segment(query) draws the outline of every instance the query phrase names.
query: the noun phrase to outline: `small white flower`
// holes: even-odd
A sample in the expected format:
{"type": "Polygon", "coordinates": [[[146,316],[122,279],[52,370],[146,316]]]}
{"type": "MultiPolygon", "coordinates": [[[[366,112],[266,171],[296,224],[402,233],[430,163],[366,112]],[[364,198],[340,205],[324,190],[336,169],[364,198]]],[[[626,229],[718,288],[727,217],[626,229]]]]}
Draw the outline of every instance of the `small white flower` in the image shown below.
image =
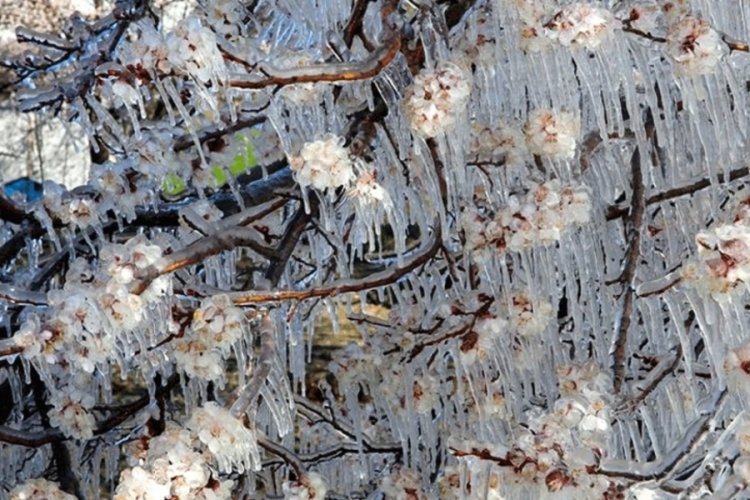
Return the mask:
{"type": "Polygon", "coordinates": [[[282,489],[286,500],[324,500],[327,490],[327,486],[323,477],[315,472],[308,472],[301,480],[293,482],[289,481],[285,481],[282,485],[282,489]]]}
{"type": "Polygon", "coordinates": [[[683,19],[672,27],[667,36],[666,51],[673,63],[676,76],[690,77],[707,74],[714,73],[722,58],[728,53],[728,49],[721,36],[708,22],[700,18],[688,16],[683,19]]]}
{"type": "Polygon", "coordinates": [[[612,35],[614,25],[616,21],[612,13],[607,10],[582,3],[577,3],[567,6],[557,13],[545,26],[547,30],[546,34],[550,39],[555,40],[563,46],[580,46],[590,49],[596,49],[606,39],[612,35]]]}
{"type": "Polygon", "coordinates": [[[412,85],[407,89],[404,99],[405,112],[413,130],[425,137],[434,137],[452,126],[466,105],[471,91],[471,83],[468,73],[458,66],[449,62],[442,62],[434,70],[424,69],[416,77],[412,85]]]}
{"type": "Polygon", "coordinates": [[[728,386],[735,392],[744,395],[750,395],[750,343],[746,343],[729,350],[726,355],[724,363],[724,370],[727,376],[728,386]]]}
{"type": "Polygon", "coordinates": [[[347,196],[357,201],[360,205],[365,206],[371,204],[380,204],[391,205],[389,194],[376,179],[376,175],[374,171],[369,171],[360,175],[352,187],[347,192],[347,196]]]}
{"type": "Polygon", "coordinates": [[[131,469],[126,469],[121,473],[119,483],[115,492],[114,500],[163,500],[171,497],[171,487],[169,482],[164,478],[159,478],[139,466],[131,469]]]}
{"type": "Polygon", "coordinates": [[[199,440],[206,446],[216,460],[220,471],[228,473],[234,470],[240,473],[245,471],[258,470],[261,465],[255,435],[247,428],[226,409],[213,402],[208,402],[202,407],[197,409],[186,426],[197,435],[199,440]]]}
{"type": "Polygon", "coordinates": [[[56,483],[47,480],[43,478],[30,479],[25,482],[14,487],[9,493],[9,500],[74,500],[76,497],[62,491],[56,483]]]}
{"type": "Polygon", "coordinates": [[[541,109],[534,111],[530,114],[524,127],[524,132],[528,149],[533,154],[554,159],[572,159],[575,155],[577,141],[580,134],[580,118],[571,112],[541,109]]]}
{"type": "Polygon", "coordinates": [[[350,185],[355,177],[353,165],[348,149],[344,147],[344,138],[332,135],[320,140],[307,143],[303,146],[299,156],[290,159],[290,166],[298,183],[303,187],[311,186],[321,191],[350,185]]]}
{"type": "Polygon", "coordinates": [[[52,394],[50,398],[50,403],[54,406],[48,412],[51,425],[58,428],[67,436],[79,439],[88,439],[92,438],[96,423],[94,418],[90,411],[93,407],[95,403],[94,397],[77,389],[72,389],[69,394],[62,390],[52,394]]]}

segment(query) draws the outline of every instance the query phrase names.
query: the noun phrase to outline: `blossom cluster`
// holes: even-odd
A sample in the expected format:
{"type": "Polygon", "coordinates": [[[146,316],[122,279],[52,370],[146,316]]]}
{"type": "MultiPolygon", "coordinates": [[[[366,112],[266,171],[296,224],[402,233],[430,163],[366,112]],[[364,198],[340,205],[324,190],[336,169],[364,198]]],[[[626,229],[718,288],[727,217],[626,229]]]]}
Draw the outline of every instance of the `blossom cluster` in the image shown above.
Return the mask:
{"type": "Polygon", "coordinates": [[[344,138],[330,135],[325,138],[304,144],[299,155],[289,159],[289,163],[297,181],[303,188],[310,186],[320,191],[331,190],[344,186],[349,186],[355,179],[354,165],[348,150],[344,145],[344,138]]]}
{"type": "Polygon", "coordinates": [[[475,121],[472,125],[472,133],[469,146],[469,155],[477,161],[516,166],[522,166],[529,154],[526,144],[526,139],[519,128],[509,123],[501,122],[495,125],[491,125],[475,121]]]}
{"type": "Polygon", "coordinates": [[[714,72],[723,57],[728,53],[728,49],[721,36],[706,20],[696,17],[688,16],[673,25],[667,35],[667,53],[672,61],[676,75],[690,77],[714,72]]]}
{"type": "Polygon", "coordinates": [[[700,231],[696,236],[696,241],[698,252],[698,261],[689,263],[684,269],[682,274],[684,279],[693,284],[700,290],[717,298],[729,299],[735,290],[741,292],[745,290],[750,281],[750,226],[746,225],[742,221],[731,224],[721,225],[710,230],[700,231]]]}
{"type": "Polygon", "coordinates": [[[550,323],[553,317],[553,309],[550,303],[544,300],[533,296],[525,291],[513,291],[507,293],[494,303],[486,313],[477,318],[472,331],[476,333],[476,337],[465,338],[461,345],[462,360],[467,363],[485,359],[495,352],[497,343],[506,343],[516,335],[522,338],[536,337],[542,333],[550,323]]]}
{"type": "Polygon", "coordinates": [[[34,500],[38,499],[51,500],[74,500],[76,497],[62,491],[56,483],[40,478],[28,480],[14,487],[9,493],[9,500],[34,500]]]}
{"type": "Polygon", "coordinates": [[[595,49],[600,46],[602,42],[611,36],[616,25],[614,15],[608,10],[583,3],[575,3],[565,7],[554,15],[545,25],[546,31],[546,36],[564,46],[580,46],[590,49],[595,49]]]}
{"type": "Polygon", "coordinates": [[[559,241],[563,234],[576,226],[585,224],[589,221],[591,206],[588,192],[584,187],[571,185],[563,186],[556,180],[538,184],[530,184],[526,193],[509,197],[506,205],[498,209],[494,214],[482,213],[475,209],[468,209],[462,213],[462,224],[465,232],[467,249],[473,251],[493,248],[501,254],[507,251],[519,252],[537,246],[547,246],[559,241]]]}
{"type": "Polygon", "coordinates": [[[504,494],[510,494],[517,487],[538,487],[540,496],[544,492],[556,493],[563,498],[601,498],[611,483],[603,477],[589,474],[590,468],[597,466],[602,458],[606,456],[610,429],[611,379],[592,362],[581,365],[558,366],[560,397],[549,412],[534,408],[527,412],[525,425],[519,426],[514,443],[510,447],[469,441],[455,445],[459,449],[485,450],[488,454],[510,461],[510,466],[493,469],[501,476],[496,481],[504,494]]]}
{"type": "MultiPolygon", "coordinates": [[[[130,467],[123,470],[114,496],[115,500],[125,500],[145,498],[161,499],[168,498],[190,498],[214,500],[231,498],[234,480],[217,480],[217,472],[212,464],[218,457],[202,451],[196,434],[173,423],[168,423],[166,429],[158,436],[135,442],[133,452],[129,457],[130,467]]],[[[214,433],[219,440],[225,433],[224,425],[233,426],[242,424],[229,421],[230,417],[227,411],[215,412],[211,410],[218,419],[213,422],[206,422],[201,418],[190,422],[198,432],[205,433],[205,426],[211,425],[209,434],[214,433]]],[[[226,449],[216,451],[224,460],[225,454],[234,454],[236,450],[226,449]]],[[[245,443],[236,443],[242,450],[246,450],[245,443]]]]}
{"type": "Polygon", "coordinates": [[[453,126],[457,119],[461,114],[469,98],[471,90],[471,81],[467,72],[455,64],[448,62],[442,62],[434,69],[424,69],[415,78],[414,82],[407,90],[404,97],[404,108],[406,116],[413,130],[427,138],[434,137],[453,126]]]}
{"type": "Polygon", "coordinates": [[[537,52],[545,49],[556,43],[568,47],[582,47],[592,50],[596,49],[611,36],[619,25],[615,17],[609,10],[580,2],[568,5],[561,9],[557,8],[550,2],[537,2],[529,0],[518,0],[519,14],[522,25],[521,30],[521,44],[524,49],[531,52],[537,52]]]}
{"type": "Polygon", "coordinates": [[[304,477],[297,481],[285,481],[281,487],[286,499],[291,500],[322,500],[326,497],[326,493],[328,489],[324,479],[321,475],[313,472],[309,472],[304,477]]]}
{"type": "Polygon", "coordinates": [[[193,415],[184,427],[172,422],[168,423],[165,430],[155,438],[146,436],[131,444],[131,452],[128,457],[130,467],[123,471],[115,495],[116,499],[124,500],[136,498],[194,498],[210,500],[231,498],[234,480],[218,480],[218,474],[255,470],[260,466],[259,454],[254,433],[231,415],[229,411],[213,402],[208,402],[196,409],[193,415]]]}
{"type": "Polygon", "coordinates": [[[219,294],[205,299],[194,313],[191,324],[174,343],[173,355],[178,369],[192,378],[222,383],[225,375],[224,362],[231,354],[232,350],[242,339],[246,331],[245,326],[244,313],[232,304],[231,299],[225,294],[219,294]]]}
{"type": "Polygon", "coordinates": [[[571,159],[575,156],[577,140],[580,134],[580,118],[574,113],[567,111],[559,111],[543,109],[539,109],[531,112],[523,128],[527,147],[531,153],[542,157],[554,159],[571,159]]]}

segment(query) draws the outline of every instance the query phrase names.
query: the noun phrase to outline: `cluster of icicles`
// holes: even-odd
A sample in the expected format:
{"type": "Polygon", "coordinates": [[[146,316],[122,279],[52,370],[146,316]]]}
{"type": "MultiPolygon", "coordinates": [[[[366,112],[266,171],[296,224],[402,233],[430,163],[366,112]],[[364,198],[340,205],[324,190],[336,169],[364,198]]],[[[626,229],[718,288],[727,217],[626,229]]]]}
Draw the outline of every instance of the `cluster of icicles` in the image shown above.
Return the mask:
{"type": "MultiPolygon", "coordinates": [[[[521,0],[478,1],[445,38],[426,12],[408,7],[402,14],[427,53],[425,68],[414,74],[400,55],[374,78],[334,86],[317,82],[244,92],[231,82],[292,75],[304,67],[309,75],[343,43],[331,29],[345,25],[352,5],[344,1],[261,2],[251,14],[240,1],[221,0],[161,33],[148,18],[132,25],[113,62],[98,67],[94,90],[68,107],[97,145],[119,151],[108,162],[93,167],[90,189],[75,191],[47,182],[43,200],[32,208],[57,252],[88,244],[97,258],[71,258],[62,283],[21,313],[22,327],[0,347],[16,346],[21,370],[2,369],[19,406],[33,367],[50,393],[48,421],[82,451],[97,431],[98,407],[119,403],[115,377],[148,385],[151,404],[135,416],[138,426],[129,445],[102,451],[79,469],[88,491],[98,491],[102,461],[118,498],[231,498],[265,484],[266,492],[302,499],[364,491],[396,498],[613,498],[624,490],[638,498],[657,498],[663,485],[709,495],[750,483],[747,424],[740,412],[747,406],[750,327],[744,310],[750,276],[750,224],[745,193],[730,200],[725,183],[743,163],[749,122],[741,77],[748,64],[729,48],[730,34],[749,33],[745,3],[640,1],[586,3],[521,0]],[[373,291],[277,305],[269,311],[235,305],[239,266],[267,258],[248,249],[226,251],[185,272],[156,275],[141,292],[137,285],[187,245],[208,236],[226,215],[211,201],[224,189],[244,209],[241,187],[229,167],[250,148],[258,168],[284,160],[299,189],[284,213],[271,213],[254,222],[270,241],[280,241],[292,214],[301,208],[316,221],[294,251],[278,286],[299,289],[321,287],[333,277],[352,284],[365,272],[386,275],[430,249],[432,236],[441,238],[439,249],[398,279],[385,279],[373,291]],[[113,211],[121,228],[136,220],[140,210],[157,208],[177,184],[198,199],[180,208],[180,226],[168,231],[145,229],[123,242],[107,242],[104,226],[113,211]],[[245,385],[256,371],[257,320],[262,313],[271,316],[276,349],[259,400],[240,418],[227,410],[225,389],[245,385]],[[329,318],[338,334],[342,312],[357,341],[333,353],[328,376],[313,388],[331,407],[315,408],[306,382],[320,318],[329,318]],[[161,417],[155,381],[177,375],[185,405],[155,437],[145,423],[161,417]],[[260,439],[268,436],[309,460],[309,471],[301,477],[289,467],[263,468],[260,439]],[[695,467],[663,481],[636,486],[627,477],[656,477],[660,469],[649,457],[669,457],[677,451],[693,454],[695,467]],[[625,390],[613,393],[613,355],[625,314],[629,314],[625,390]],[[238,123],[259,108],[266,116],[248,132],[201,143],[199,132],[238,123]],[[351,115],[376,109],[376,96],[389,111],[372,129],[351,134],[351,115]],[[631,282],[623,283],[633,230],[642,234],[631,282]],[[707,414],[717,439],[690,448],[707,414]],[[664,203],[668,189],[703,184],[708,186],[664,203]],[[178,282],[209,293],[203,300],[173,291],[178,282]],[[316,452],[342,445],[333,460],[315,460],[316,452]],[[630,228],[629,217],[643,209],[642,227],[630,228]],[[150,121],[155,103],[164,105],[164,119],[150,121]]],[[[2,444],[2,477],[19,477],[10,497],[66,497],[56,484],[40,479],[44,451],[24,463],[27,451],[2,444]],[[9,464],[29,463],[20,474],[9,464]]],[[[384,2],[369,3],[362,25],[371,42],[356,41],[343,57],[367,61],[370,43],[387,43],[390,27],[380,15],[384,2]]],[[[47,249],[30,243],[26,265],[33,269],[47,249]]],[[[24,412],[15,412],[8,425],[24,425],[24,412]]],[[[261,290],[268,283],[252,270],[252,283],[261,290]]]]}

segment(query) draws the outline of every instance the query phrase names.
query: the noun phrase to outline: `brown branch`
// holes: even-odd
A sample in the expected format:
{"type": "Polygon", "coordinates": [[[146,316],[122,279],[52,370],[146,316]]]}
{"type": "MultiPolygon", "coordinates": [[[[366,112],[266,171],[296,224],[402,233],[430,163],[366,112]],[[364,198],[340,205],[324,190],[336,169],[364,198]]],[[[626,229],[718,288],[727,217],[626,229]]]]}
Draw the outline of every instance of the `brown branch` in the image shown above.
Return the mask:
{"type": "Polygon", "coordinates": [[[633,314],[634,290],[634,280],[640,254],[641,231],[646,207],[645,190],[641,161],[641,154],[639,148],[636,148],[631,159],[632,181],[632,195],[630,215],[626,225],[630,227],[627,232],[631,239],[625,258],[624,269],[620,279],[624,287],[622,311],[619,320],[619,326],[614,341],[614,390],[616,394],[620,392],[625,376],[625,369],[628,334],[633,314]]]}
{"type": "Polygon", "coordinates": [[[299,69],[295,73],[288,76],[271,76],[267,78],[253,81],[239,80],[231,80],[228,86],[245,89],[260,89],[273,86],[280,87],[293,84],[323,82],[355,81],[371,78],[377,75],[390,64],[399,52],[400,48],[400,38],[391,33],[390,39],[372,53],[370,57],[359,63],[322,64],[299,69]]]}
{"type": "Polygon", "coordinates": [[[208,257],[215,255],[223,251],[232,249],[238,246],[247,246],[261,255],[271,255],[271,250],[262,243],[256,231],[250,228],[236,227],[232,227],[220,230],[215,234],[204,237],[192,243],[186,247],[169,255],[161,265],[149,267],[144,274],[130,286],[130,293],[141,294],[158,277],[183,268],[201,263],[208,257]]]}
{"type": "MultiPolygon", "coordinates": [[[[59,429],[47,429],[43,431],[32,432],[27,430],[13,428],[5,426],[0,426],[0,442],[4,442],[34,448],[48,444],[68,440],[59,429]]],[[[149,404],[151,400],[147,393],[136,401],[118,407],[116,413],[99,424],[94,432],[95,435],[102,435],[112,430],[149,404]]],[[[157,389],[157,396],[169,393],[179,382],[179,376],[174,373],[168,380],[166,385],[157,389]]]]}
{"type": "Polygon", "coordinates": [[[238,292],[229,294],[235,304],[242,305],[291,300],[299,301],[313,298],[333,296],[341,294],[366,290],[395,283],[405,275],[413,271],[433,258],[440,248],[442,243],[440,226],[436,224],[432,243],[422,252],[402,266],[397,266],[369,276],[360,280],[343,279],[322,287],[303,290],[287,290],[238,292]]]}
{"type": "Polygon", "coordinates": [[[270,265],[266,271],[265,277],[270,283],[272,287],[276,287],[282,276],[287,263],[293,252],[309,221],[311,220],[313,211],[317,212],[317,202],[310,200],[310,214],[306,211],[304,206],[300,206],[297,211],[288,224],[282,237],[271,259],[270,265]]]}
{"type": "Polygon", "coordinates": [[[344,31],[343,38],[347,46],[351,48],[355,36],[361,29],[363,19],[367,9],[368,5],[372,0],[355,0],[355,1],[349,21],[344,31]]]}
{"type": "MultiPolygon", "coordinates": [[[[664,191],[648,197],[646,201],[646,205],[650,205],[657,204],[672,199],[693,194],[712,185],[712,180],[705,178],[693,183],[664,191]]],[[[719,183],[730,182],[746,177],[750,176],[750,168],[743,167],[730,171],[728,178],[726,180],[724,174],[720,174],[716,177],[719,183]]],[[[622,218],[628,214],[629,208],[614,205],[607,208],[606,217],[608,221],[622,218]]]]}
{"type": "Polygon", "coordinates": [[[260,324],[260,336],[261,350],[259,358],[257,362],[253,363],[253,370],[251,379],[243,386],[238,389],[236,397],[231,406],[230,411],[235,418],[241,418],[250,406],[257,398],[271,371],[273,360],[275,353],[275,335],[274,326],[268,312],[262,316],[260,324]]]}

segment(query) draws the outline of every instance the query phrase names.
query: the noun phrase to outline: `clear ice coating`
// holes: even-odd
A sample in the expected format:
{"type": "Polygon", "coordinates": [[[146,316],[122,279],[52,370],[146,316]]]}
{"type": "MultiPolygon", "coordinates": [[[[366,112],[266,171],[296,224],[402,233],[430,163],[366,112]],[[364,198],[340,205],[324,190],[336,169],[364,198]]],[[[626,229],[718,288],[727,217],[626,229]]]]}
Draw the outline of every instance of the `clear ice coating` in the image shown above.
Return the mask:
{"type": "Polygon", "coordinates": [[[16,38],[32,49],[2,64],[16,72],[18,109],[63,118],[82,126],[93,158],[89,184],[69,187],[45,180],[41,199],[0,191],[0,402],[0,498],[113,496],[117,498],[606,498],[740,498],[750,486],[750,321],[750,198],[747,183],[750,3],[725,0],[470,0],[453,2],[414,0],[205,0],[166,23],[141,0],[119,0],[95,22],[74,15],[51,34],[20,27],[16,38]]]}

